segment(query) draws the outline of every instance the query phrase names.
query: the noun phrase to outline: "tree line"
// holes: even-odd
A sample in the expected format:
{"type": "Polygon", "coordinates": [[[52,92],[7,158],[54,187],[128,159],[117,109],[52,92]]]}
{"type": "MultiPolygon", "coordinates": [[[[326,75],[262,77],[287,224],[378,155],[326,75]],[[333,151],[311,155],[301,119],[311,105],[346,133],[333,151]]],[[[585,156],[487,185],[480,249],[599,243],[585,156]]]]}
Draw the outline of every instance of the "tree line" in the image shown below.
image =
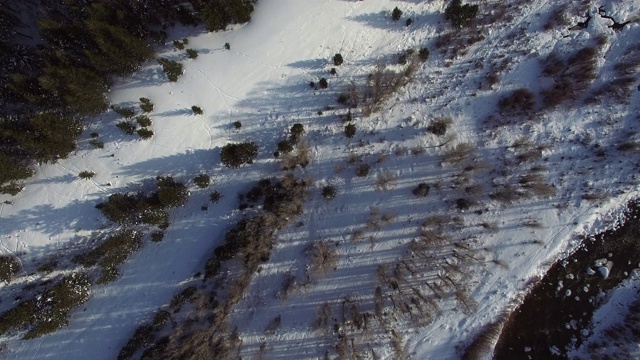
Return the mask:
{"type": "Polygon", "coordinates": [[[46,163],[65,157],[76,148],[75,141],[82,130],[84,117],[95,115],[107,110],[109,105],[105,95],[112,84],[114,77],[127,75],[139,69],[142,63],[155,57],[153,45],[166,43],[167,29],[178,24],[193,26],[203,25],[210,31],[224,30],[229,24],[249,21],[256,0],[141,0],[133,2],[126,0],[78,0],[68,1],[42,0],[38,6],[38,19],[27,34],[21,13],[30,2],[0,2],[0,193],[17,194],[22,188],[21,181],[34,174],[32,167],[35,162],[46,163]]]}

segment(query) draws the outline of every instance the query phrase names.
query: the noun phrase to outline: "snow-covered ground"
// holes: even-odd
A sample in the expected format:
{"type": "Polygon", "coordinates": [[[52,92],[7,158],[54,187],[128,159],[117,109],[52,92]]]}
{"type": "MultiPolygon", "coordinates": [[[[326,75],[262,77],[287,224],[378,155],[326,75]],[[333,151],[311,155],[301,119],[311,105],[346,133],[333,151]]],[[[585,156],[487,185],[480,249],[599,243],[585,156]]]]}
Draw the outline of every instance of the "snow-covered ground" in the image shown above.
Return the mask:
{"type": "MultiPolygon", "coordinates": [[[[360,305],[363,312],[371,312],[378,266],[401,260],[428,216],[447,214],[455,218],[444,227],[451,239],[473,249],[474,261],[462,264],[464,289],[478,306],[464,313],[454,297],[440,298],[432,321],[421,325],[393,314],[386,325],[400,333],[405,353],[415,359],[446,359],[459,357],[459,344],[467,344],[475,332],[516,301],[532,277],[542,274],[552,261],[579,243],[580,237],[612,225],[626,202],[637,195],[638,153],[616,150],[637,131],[640,91],[634,91],[626,105],[607,100],[598,105],[571,104],[535,114],[535,120],[497,128],[486,127],[485,119],[495,112],[500,98],[521,87],[537,93],[551,81],[541,76],[540,62],[553,51],[570,54],[604,33],[608,39],[598,58],[598,77],[593,88],[608,81],[617,58],[638,44],[640,25],[633,22],[617,33],[607,27],[611,22],[596,15],[600,5],[615,19],[628,19],[640,12],[640,0],[602,1],[588,7],[593,15],[587,29],[568,30],[567,26],[547,31],[541,29],[556,1],[509,1],[508,17],[482,29],[485,39],[468,47],[467,52],[449,61],[435,47],[436,38],[447,26],[442,13],[446,5],[444,1],[365,1],[261,0],[250,23],[220,34],[186,28],[173,30],[170,40],[186,38],[200,56],[192,60],[170,46],[158,50],[160,56],[182,62],[186,71],[175,84],[167,81],[158,63],[150,62],[132,76],[118,81],[109,94],[112,104],[137,106],[139,97],[147,97],[156,105],[152,114],[154,136],[148,141],[125,135],[116,128],[117,116],[111,111],[89,122],[75,154],[55,164],[41,166],[24,191],[0,206],[0,243],[3,253],[16,255],[24,265],[20,280],[2,287],[0,310],[7,310],[40,264],[52,258],[62,259],[90,246],[92,237],[112,226],[94,206],[112,193],[145,189],[147,179],[166,174],[191,185],[191,197],[185,206],[173,211],[164,242],[147,244],[124,264],[119,281],[92,287],[91,299],[71,315],[70,324],[53,334],[29,342],[7,337],[2,357],[10,359],[112,359],[135,330],[200,270],[214,247],[222,241],[225,231],[242,216],[235,195],[249,189],[256,180],[281,173],[272,151],[294,123],[304,124],[313,160],[300,174],[314,180],[313,195],[298,223],[279,234],[276,247],[232,317],[243,339],[243,354],[251,358],[266,341],[266,359],[318,358],[333,347],[335,338],[310,328],[319,306],[329,301],[335,314],[346,298],[360,305]],[[414,80],[391,97],[380,110],[369,117],[356,116],[357,136],[347,140],[340,116],[347,112],[335,102],[350,83],[361,84],[379,63],[395,63],[398,52],[425,46],[431,50],[431,58],[420,66],[414,80]],[[308,244],[320,239],[335,244],[339,257],[337,269],[292,293],[285,302],[277,296],[286,272],[305,282],[308,244]],[[516,181],[535,167],[558,192],[549,198],[534,197],[510,205],[489,198],[493,185],[516,181]],[[226,143],[253,140],[261,149],[255,164],[230,170],[219,163],[219,151],[226,143]],[[535,147],[542,146],[540,160],[517,162],[513,141],[526,136],[535,147]],[[475,149],[461,165],[442,163],[443,155],[456,144],[468,143],[475,149]],[[439,116],[453,119],[446,140],[425,130],[439,116]],[[505,60],[506,64],[502,78],[493,88],[481,86],[493,64],[505,60]],[[210,189],[200,190],[190,180],[201,172],[213,176],[210,189]],[[427,198],[417,198],[411,192],[421,181],[432,185],[427,198]],[[454,200],[465,197],[478,202],[469,211],[456,210],[454,200]],[[340,52],[346,62],[337,68],[338,76],[329,76],[332,56],[340,52]],[[337,197],[329,202],[320,196],[321,188],[330,184],[337,188],[337,197]],[[213,189],[224,194],[221,202],[201,211],[213,189]],[[91,132],[99,132],[105,149],[95,149],[88,143],[91,132]],[[282,322],[275,334],[265,334],[264,328],[279,314],[282,322]],[[362,162],[372,166],[368,177],[355,176],[355,168],[362,162]],[[330,87],[322,91],[308,86],[324,76],[330,87]],[[393,23],[389,15],[396,6],[405,12],[401,21],[393,23]],[[85,169],[97,173],[92,180],[82,180],[76,175],[85,169]],[[582,195],[607,193],[602,199],[587,202],[582,195]],[[386,189],[375,185],[384,175],[391,179],[386,189]],[[606,151],[606,157],[595,157],[594,144],[606,151]],[[193,115],[191,105],[201,106],[204,115],[193,115]],[[410,27],[403,26],[408,16],[415,20],[410,27]],[[234,130],[233,121],[241,121],[242,129],[234,130]]],[[[361,344],[364,355],[394,358],[386,331],[375,332],[361,344]]],[[[417,277],[436,278],[454,259],[442,258],[435,268],[421,269],[417,277]]],[[[481,13],[502,1],[479,1],[481,13]]],[[[571,24],[585,20],[568,10],[571,24]]]]}

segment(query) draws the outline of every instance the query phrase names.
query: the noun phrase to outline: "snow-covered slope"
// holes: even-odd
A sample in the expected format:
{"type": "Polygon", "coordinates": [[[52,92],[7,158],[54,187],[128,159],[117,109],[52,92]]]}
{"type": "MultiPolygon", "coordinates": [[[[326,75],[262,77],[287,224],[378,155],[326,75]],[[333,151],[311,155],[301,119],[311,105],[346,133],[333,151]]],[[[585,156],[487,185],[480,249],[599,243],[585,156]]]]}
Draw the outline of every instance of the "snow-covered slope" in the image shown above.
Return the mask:
{"type": "MultiPolygon", "coordinates": [[[[373,313],[378,266],[407,260],[407,246],[419,236],[426,218],[439,214],[453,217],[442,226],[448,237],[469,252],[463,262],[448,249],[432,268],[421,268],[410,282],[422,290],[456,265],[460,270],[460,286],[472,305],[465,311],[455,296],[434,297],[432,321],[418,321],[395,310],[388,299],[389,315],[356,344],[364,357],[396,358],[389,340],[392,329],[399,335],[404,353],[415,359],[446,359],[459,357],[458,346],[511,304],[533,276],[538,275],[559,255],[577,244],[578,235],[595,232],[613,222],[624,203],[637,195],[637,153],[616,150],[636,130],[640,94],[636,90],[623,105],[608,99],[599,104],[583,105],[589,92],[610,79],[616,59],[638,44],[640,25],[633,22],[617,33],[607,27],[611,22],[597,15],[597,7],[603,5],[614,19],[628,19],[640,12],[640,1],[605,1],[588,7],[593,15],[587,29],[568,30],[567,26],[545,31],[542,26],[557,3],[550,1],[512,1],[504,17],[480,29],[484,38],[451,60],[436,49],[436,39],[449,27],[443,18],[444,1],[364,1],[264,0],[258,3],[250,23],[221,34],[175,28],[169,40],[186,38],[200,56],[192,60],[167,45],[158,55],[182,62],[186,71],[175,84],[167,81],[159,65],[152,61],[131,77],[119,80],[108,96],[114,105],[137,105],[139,97],[151,98],[154,137],[147,141],[122,134],[114,125],[118,117],[111,111],[90,122],[75,154],[52,165],[42,165],[23,192],[0,205],[0,243],[3,252],[17,256],[23,264],[22,278],[3,287],[1,310],[7,309],[40,264],[54,257],[62,260],[91,245],[91,237],[112,226],[94,206],[112,193],[147,188],[146,179],[168,174],[188,184],[199,172],[211,175],[214,183],[205,191],[192,185],[189,203],[172,212],[171,224],[162,243],[148,243],[122,266],[122,278],[110,284],[93,286],[90,300],[72,314],[69,325],[51,335],[29,341],[7,338],[2,356],[11,359],[112,359],[138,326],[202,269],[211,250],[222,241],[225,231],[242,216],[235,194],[248,190],[256,180],[281,173],[272,152],[294,122],[304,125],[313,160],[299,175],[314,179],[313,195],[297,225],[280,233],[271,258],[255,277],[248,292],[231,317],[243,339],[242,357],[264,356],[269,359],[316,358],[334,350],[336,335],[312,329],[319,306],[328,301],[337,319],[346,299],[364,312],[373,313]],[[552,51],[567,55],[594,41],[602,33],[609,39],[598,51],[598,78],[577,102],[535,113],[530,121],[494,128],[485,120],[496,113],[499,100],[517,88],[526,88],[537,94],[552,81],[541,76],[541,63],[552,51]],[[395,64],[398,52],[425,46],[432,51],[428,61],[420,64],[414,80],[388,99],[379,111],[368,117],[356,115],[357,136],[349,140],[344,136],[343,109],[335,100],[351,84],[362,84],[381,62],[395,64]],[[496,185],[511,183],[534,171],[557,189],[555,196],[527,198],[511,205],[489,198],[496,185]],[[324,277],[307,279],[308,245],[321,239],[336,245],[338,265],[324,277]],[[254,164],[230,170],[219,163],[219,150],[225,143],[254,140],[261,151],[254,164]],[[459,164],[443,163],[443,156],[462,142],[474,149],[459,164]],[[518,161],[521,150],[511,146],[519,138],[526,138],[541,156],[531,161],[518,161]],[[438,117],[452,118],[447,137],[438,137],[425,130],[438,117]],[[285,273],[293,274],[301,286],[284,301],[280,293],[285,273]],[[493,86],[486,86],[487,75],[503,61],[501,80],[493,86]],[[414,197],[411,192],[421,181],[432,185],[427,198],[414,197]],[[346,62],[337,68],[338,76],[329,76],[332,56],[340,52],[346,62]],[[220,203],[201,209],[213,189],[225,194],[220,203]],[[321,188],[330,184],[337,189],[337,197],[329,202],[320,196],[321,188]],[[99,132],[105,149],[94,149],[89,143],[90,132],[99,132]],[[476,203],[466,211],[457,210],[454,202],[462,197],[476,203]],[[329,89],[311,89],[308,82],[328,78],[329,89]],[[401,21],[393,22],[389,15],[396,5],[405,12],[401,21]],[[274,333],[263,331],[280,314],[282,323],[274,333]],[[369,176],[355,176],[356,166],[370,164],[369,176]],[[76,175],[85,169],[97,173],[92,180],[81,180],[76,175]],[[606,150],[606,157],[596,157],[594,145],[606,150]],[[201,106],[204,115],[193,115],[191,105],[201,106]],[[607,193],[589,202],[583,196],[607,193]],[[415,21],[407,28],[403,22],[410,17],[415,21]],[[234,130],[234,121],[242,122],[242,129],[234,130]]],[[[482,2],[480,12],[499,9],[501,1],[482,2]]],[[[584,20],[576,8],[567,8],[571,24],[584,20]]]]}

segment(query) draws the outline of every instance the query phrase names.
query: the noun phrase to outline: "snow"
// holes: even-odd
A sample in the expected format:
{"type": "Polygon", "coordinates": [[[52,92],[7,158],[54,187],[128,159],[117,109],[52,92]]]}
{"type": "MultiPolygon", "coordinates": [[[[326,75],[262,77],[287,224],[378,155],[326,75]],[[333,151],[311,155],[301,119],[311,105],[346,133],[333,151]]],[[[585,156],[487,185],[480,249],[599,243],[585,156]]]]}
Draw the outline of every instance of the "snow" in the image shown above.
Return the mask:
{"type": "MultiPolygon", "coordinates": [[[[482,123],[507,92],[524,86],[535,92],[543,88],[538,62],[553,50],[568,51],[604,32],[610,37],[609,54],[601,59],[604,79],[618,55],[639,36],[640,26],[636,23],[616,33],[607,28],[608,20],[594,16],[589,30],[534,31],[555,2],[536,0],[514,7],[512,23],[486,31],[486,39],[449,64],[431,45],[444,26],[442,2],[261,0],[250,23],[219,34],[184,28],[174,29],[169,40],[186,38],[200,56],[192,61],[169,45],[160,49],[160,56],[181,61],[186,71],[175,84],[167,81],[158,64],[151,61],[135,74],[118,82],[108,95],[113,105],[137,105],[139,97],[147,97],[156,105],[152,114],[154,137],[146,141],[121,134],[114,125],[118,117],[110,111],[90,122],[75,153],[53,165],[41,165],[23,192],[14,197],[1,196],[0,213],[0,243],[2,252],[18,256],[24,267],[24,279],[4,287],[0,310],[8,309],[23,284],[41,263],[53,257],[65,258],[91,245],[91,238],[111,226],[94,206],[115,192],[145,189],[149,178],[167,174],[187,183],[201,171],[212,175],[213,185],[205,191],[192,186],[188,205],[172,212],[171,224],[162,243],[148,243],[125,263],[119,281],[92,287],[91,299],[71,315],[70,324],[53,334],[29,342],[7,337],[3,358],[14,359],[112,359],[137,327],[163,305],[198,272],[229,226],[240,218],[235,194],[245,191],[258,179],[278,173],[277,161],[270,156],[293,123],[303,123],[312,149],[312,162],[302,174],[315,180],[315,193],[328,183],[337,187],[339,195],[329,203],[317,194],[306,204],[301,226],[283,230],[269,262],[265,264],[233,316],[249,353],[265,339],[263,328],[278,315],[282,315],[280,330],[268,336],[273,358],[316,358],[332,346],[309,329],[319,303],[342,301],[347,295],[357,299],[373,295],[377,265],[397,261],[428,215],[453,214],[465,222],[449,234],[457,241],[469,240],[487,261],[470,267],[470,295],[479,305],[472,314],[463,314],[453,299],[442,302],[443,314],[426,326],[412,326],[399,320],[395,327],[405,341],[405,352],[415,359],[456,358],[458,344],[470,342],[470,336],[515,303],[531,278],[541,275],[555,259],[576,247],[580,237],[615,225],[624,204],[638,195],[637,154],[615,152],[638,111],[640,95],[634,91],[629,106],[612,103],[546,111],[537,121],[487,130],[482,123]],[[442,140],[424,131],[430,120],[441,115],[453,117],[454,144],[468,142],[479,148],[474,155],[497,170],[477,173],[471,181],[490,187],[493,180],[526,173],[528,165],[512,163],[514,152],[506,148],[523,135],[544,146],[546,178],[559,189],[556,195],[506,206],[483,197],[479,215],[473,209],[460,214],[451,204],[463,191],[449,188],[460,169],[449,165],[441,166],[442,140]],[[345,139],[335,98],[350,82],[361,82],[381,62],[392,62],[396,53],[428,44],[432,57],[420,68],[417,79],[389,99],[380,112],[356,120],[357,136],[351,141],[345,139]],[[310,285],[304,292],[291,295],[286,303],[275,297],[286,270],[302,276],[306,265],[303,254],[307,245],[317,239],[339,243],[340,262],[336,271],[310,285]],[[255,140],[261,151],[255,164],[235,170],[221,166],[218,152],[227,142],[255,140]],[[495,90],[477,89],[492,58],[510,58],[509,68],[495,90]],[[372,218],[373,207],[395,216],[394,221],[364,231],[364,240],[351,241],[352,234],[372,218]],[[370,176],[358,178],[347,160],[352,155],[371,165],[370,176]],[[411,196],[411,190],[420,182],[444,185],[423,199],[411,196]],[[415,20],[411,27],[390,21],[390,12],[396,5],[415,20]],[[388,171],[395,179],[388,190],[375,190],[376,176],[388,171]],[[582,142],[608,148],[609,158],[599,162],[582,142]],[[345,61],[334,78],[328,75],[334,53],[341,53],[345,61]],[[221,202],[200,211],[212,189],[224,193],[221,202]],[[329,80],[329,90],[311,90],[307,84],[324,76],[329,80]],[[95,131],[105,143],[104,149],[92,149],[88,134],[95,131]],[[580,198],[585,193],[608,192],[606,199],[593,202],[580,198]],[[498,232],[480,231],[480,223],[497,223],[498,232]],[[87,182],[76,177],[84,169],[97,173],[87,182]],[[192,115],[191,105],[201,106],[204,115],[192,115]],[[522,225],[531,219],[543,224],[537,227],[522,225]],[[234,120],[243,123],[240,130],[233,129],[234,120]],[[502,260],[507,266],[496,266],[491,260],[502,260]]],[[[640,13],[640,1],[603,1],[609,15],[624,18],[640,13]]],[[[382,344],[381,356],[393,359],[391,348],[382,344]]]]}

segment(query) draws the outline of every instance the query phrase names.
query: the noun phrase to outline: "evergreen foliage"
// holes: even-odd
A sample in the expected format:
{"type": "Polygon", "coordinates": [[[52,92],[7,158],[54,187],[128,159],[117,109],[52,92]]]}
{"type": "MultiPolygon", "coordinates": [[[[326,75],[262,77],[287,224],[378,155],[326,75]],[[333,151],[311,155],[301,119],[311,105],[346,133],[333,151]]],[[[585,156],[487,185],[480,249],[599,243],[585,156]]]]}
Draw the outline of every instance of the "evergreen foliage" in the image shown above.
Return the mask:
{"type": "Polygon", "coordinates": [[[244,164],[251,164],[258,153],[257,145],[253,142],[246,142],[242,143],[231,143],[226,145],[222,148],[221,155],[221,160],[224,165],[232,168],[236,168],[244,164]]]}
{"type": "Polygon", "coordinates": [[[334,55],[333,60],[334,65],[338,66],[342,64],[343,62],[343,58],[341,54],[339,53],[338,53],[334,55]]]}
{"type": "Polygon", "coordinates": [[[183,65],[175,61],[163,58],[158,58],[157,61],[162,67],[169,80],[173,82],[177,81],[179,76],[183,74],[183,65]]]}
{"type": "Polygon", "coordinates": [[[139,137],[144,140],[151,139],[149,138],[153,137],[154,133],[152,130],[145,128],[141,128],[136,131],[139,137]]]}
{"type": "Polygon", "coordinates": [[[353,124],[347,124],[344,129],[345,135],[347,138],[351,138],[355,136],[356,132],[356,126],[353,124]]]}
{"type": "Polygon", "coordinates": [[[468,4],[462,5],[462,0],[452,0],[448,7],[446,8],[445,13],[445,18],[450,21],[454,27],[459,28],[468,25],[476,16],[478,12],[478,5],[472,5],[468,4]]]}
{"type": "Polygon", "coordinates": [[[199,188],[205,188],[209,186],[211,182],[211,178],[209,175],[205,174],[200,174],[194,178],[193,181],[199,188]]]}
{"type": "MultiPolygon", "coordinates": [[[[0,7],[0,62],[8,65],[0,75],[0,118],[11,118],[10,125],[0,120],[1,166],[8,161],[21,169],[0,174],[0,193],[15,193],[21,189],[19,182],[34,161],[51,161],[64,156],[75,147],[73,140],[78,135],[77,126],[71,126],[64,120],[96,115],[106,110],[108,105],[105,95],[111,85],[114,76],[125,76],[138,69],[142,63],[154,57],[151,42],[165,43],[167,32],[158,29],[180,23],[184,25],[195,26],[201,23],[214,24],[216,17],[226,24],[248,21],[255,1],[241,0],[186,0],[178,3],[170,2],[160,4],[151,0],[93,0],[89,1],[46,1],[41,4],[37,26],[42,42],[36,46],[12,43],[19,26],[24,26],[9,2],[6,7],[0,7]],[[63,120],[52,133],[57,136],[50,137],[34,127],[53,118],[53,114],[63,120]],[[69,134],[59,134],[60,128],[68,127],[69,134]]],[[[169,79],[175,82],[182,72],[182,65],[166,59],[159,59],[169,79]]],[[[153,105],[148,99],[141,100],[142,112],[153,112],[153,105]]],[[[103,142],[97,140],[91,143],[96,147],[103,147],[103,142]]],[[[183,47],[189,40],[184,39],[180,43],[183,47]]],[[[188,54],[194,58],[194,51],[188,54]]]]}
{"type": "Polygon", "coordinates": [[[253,1],[247,0],[219,0],[217,1],[211,1],[204,5],[200,12],[200,16],[203,20],[206,26],[208,31],[216,31],[225,30],[228,25],[238,23],[245,23],[249,21],[254,8],[253,1]]]}
{"type": "Polygon", "coordinates": [[[154,104],[150,101],[150,99],[143,97],[141,97],[140,100],[141,104],[140,105],[141,110],[146,113],[151,112],[152,112],[154,108],[154,104]]]}
{"type": "Polygon", "coordinates": [[[194,49],[187,49],[186,52],[189,58],[194,59],[198,57],[198,52],[194,49]]]}
{"type": "Polygon", "coordinates": [[[0,281],[4,282],[9,283],[14,276],[17,275],[20,269],[20,263],[14,257],[10,256],[6,256],[2,255],[4,256],[0,256],[0,281]]]}
{"type": "Polygon", "coordinates": [[[199,115],[203,114],[203,110],[198,106],[195,106],[195,105],[191,107],[192,110],[194,114],[199,115]]]}
{"type": "Polygon", "coordinates": [[[396,21],[400,20],[401,17],[403,13],[398,7],[395,7],[392,12],[392,20],[396,21]]]}

